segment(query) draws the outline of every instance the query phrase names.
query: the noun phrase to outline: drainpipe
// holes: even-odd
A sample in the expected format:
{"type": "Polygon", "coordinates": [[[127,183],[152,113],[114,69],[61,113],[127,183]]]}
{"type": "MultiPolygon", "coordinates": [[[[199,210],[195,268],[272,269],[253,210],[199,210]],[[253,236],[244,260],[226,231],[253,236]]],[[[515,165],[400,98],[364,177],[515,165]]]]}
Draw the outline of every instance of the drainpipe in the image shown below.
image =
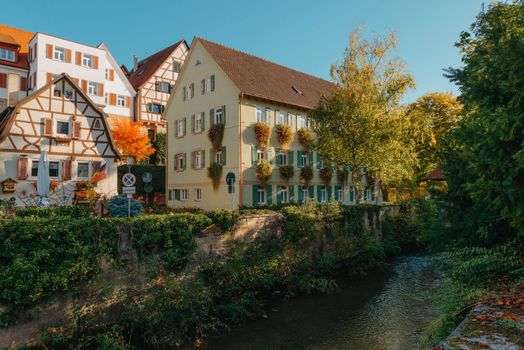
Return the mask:
{"type": "Polygon", "coordinates": [[[243,93],[242,91],[240,95],[239,110],[239,136],[240,134],[239,143],[239,154],[240,158],[239,167],[239,208],[242,208],[243,188],[243,183],[242,154],[242,144],[243,146],[242,137],[242,113],[243,97],[243,93]]]}

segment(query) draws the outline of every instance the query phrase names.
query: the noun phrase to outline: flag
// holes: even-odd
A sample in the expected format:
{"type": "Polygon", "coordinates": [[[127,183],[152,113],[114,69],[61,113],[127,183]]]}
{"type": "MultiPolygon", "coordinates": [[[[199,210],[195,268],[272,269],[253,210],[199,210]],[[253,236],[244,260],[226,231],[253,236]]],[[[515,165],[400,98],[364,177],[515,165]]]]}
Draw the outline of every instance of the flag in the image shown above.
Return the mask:
{"type": "Polygon", "coordinates": [[[101,166],[99,162],[93,162],[93,172],[92,176],[90,180],[93,184],[104,179],[107,177],[107,173],[106,168],[107,163],[104,162],[101,166]]]}

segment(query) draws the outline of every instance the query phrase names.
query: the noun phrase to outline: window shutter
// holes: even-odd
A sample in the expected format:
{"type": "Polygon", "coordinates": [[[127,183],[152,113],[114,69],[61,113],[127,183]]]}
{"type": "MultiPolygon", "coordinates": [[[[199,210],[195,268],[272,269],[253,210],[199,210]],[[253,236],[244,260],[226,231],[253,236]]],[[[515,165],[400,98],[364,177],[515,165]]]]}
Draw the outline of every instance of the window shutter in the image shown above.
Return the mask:
{"type": "Polygon", "coordinates": [[[281,204],[282,202],[282,191],[283,187],[278,185],[276,186],[277,192],[277,204],[281,204]]]}
{"type": "Polygon", "coordinates": [[[205,129],[205,112],[201,112],[201,131],[204,131],[205,129]]]}
{"type": "Polygon", "coordinates": [[[289,165],[293,166],[294,162],[294,152],[295,151],[291,150],[289,152],[289,165]]]}
{"type": "Polygon", "coordinates": [[[256,185],[252,185],[252,205],[254,206],[258,206],[258,186],[256,185]]]}
{"type": "Polygon", "coordinates": [[[352,187],[350,187],[350,194],[349,192],[350,197],[350,201],[353,202],[354,200],[354,188],[352,187]]]}
{"type": "Polygon", "coordinates": [[[257,148],[253,145],[252,144],[251,149],[252,165],[255,165],[257,162],[257,148]]]}
{"type": "Polygon", "coordinates": [[[306,187],[302,186],[298,186],[298,202],[301,203],[304,201],[303,194],[303,189],[306,187]]]}
{"type": "Polygon", "coordinates": [[[28,177],[28,158],[24,157],[20,157],[18,160],[18,179],[21,180],[26,180],[28,177]]]}
{"type": "Polygon", "coordinates": [[[317,155],[316,164],[317,169],[320,169],[321,167],[321,157],[319,153],[317,151],[317,155]]]}
{"type": "Polygon", "coordinates": [[[216,161],[214,155],[215,157],[214,151],[213,153],[213,149],[211,149],[209,150],[210,156],[210,165],[216,161]]]}
{"type": "Polygon", "coordinates": [[[214,109],[210,109],[209,113],[210,123],[210,127],[214,125],[214,109]]]}
{"type": "Polygon", "coordinates": [[[65,59],[66,63],[71,63],[72,54],[70,49],[66,49],[65,52],[65,59]]]}
{"type": "Polygon", "coordinates": [[[205,79],[202,79],[201,82],[201,93],[202,95],[205,94],[205,79]]]}
{"type": "Polygon", "coordinates": [[[27,91],[27,78],[25,77],[21,77],[20,80],[20,90],[23,91],[27,91]]]}
{"type": "Polygon", "coordinates": [[[7,86],[7,74],[3,73],[0,73],[0,88],[6,88],[7,86]]]}
{"type": "Polygon", "coordinates": [[[327,186],[327,197],[328,201],[331,201],[333,199],[332,196],[332,186],[327,186]]]}
{"type": "Polygon", "coordinates": [[[267,185],[266,188],[266,192],[267,200],[266,202],[268,206],[271,206],[272,204],[272,185],[267,185]]]}
{"type": "Polygon", "coordinates": [[[51,118],[44,118],[44,136],[50,137],[51,135],[52,137],[53,122],[51,118]]]}
{"type": "Polygon", "coordinates": [[[168,191],[168,200],[171,201],[172,199],[172,191],[170,188],[168,191]]]}
{"type": "Polygon", "coordinates": [[[184,118],[183,121],[184,128],[183,133],[184,137],[186,134],[186,128],[187,122],[187,118],[184,118]]]}
{"type": "Polygon", "coordinates": [[[309,189],[309,197],[310,199],[314,199],[314,186],[310,186],[309,189]]]}
{"type": "Polygon", "coordinates": [[[289,201],[291,202],[295,202],[294,197],[294,185],[290,185],[292,186],[289,186],[289,201]]]}
{"type": "Polygon", "coordinates": [[[182,100],[185,101],[186,99],[186,93],[187,87],[185,86],[182,88],[183,94],[182,100]]]}
{"type": "Polygon", "coordinates": [[[53,55],[53,45],[49,44],[46,44],[46,58],[51,59],[52,59],[53,55]]]}
{"type": "Polygon", "coordinates": [[[125,99],[125,106],[126,108],[130,108],[130,101],[131,103],[130,98],[131,100],[130,96],[126,96],[125,99]]]}
{"type": "Polygon", "coordinates": [[[78,51],[76,51],[75,54],[75,64],[81,66],[82,64],[82,53],[78,51]]]}
{"type": "Polygon", "coordinates": [[[223,166],[227,165],[226,164],[226,148],[224,145],[221,149],[222,163],[223,166]]]}
{"type": "Polygon", "coordinates": [[[297,166],[298,168],[302,168],[303,166],[302,156],[302,152],[303,151],[299,150],[297,152],[297,166]]]}
{"type": "MultiPolygon", "coordinates": [[[[116,104],[116,100],[117,98],[115,93],[109,93],[109,104],[115,106],[116,104]]],[[[149,103],[148,105],[148,110],[149,108],[149,103]]]]}
{"type": "Polygon", "coordinates": [[[48,72],[47,74],[46,72],[46,84],[51,82],[53,80],[52,78],[52,74],[48,72]]]}
{"type": "Polygon", "coordinates": [[[321,190],[322,186],[317,186],[317,201],[320,202],[321,200],[321,190]]]}
{"type": "Polygon", "coordinates": [[[195,132],[195,115],[192,115],[191,118],[191,133],[194,134],[195,132]]]}
{"type": "Polygon", "coordinates": [[[104,84],[99,83],[98,86],[98,96],[104,96],[104,84]]]}
{"type": "Polygon", "coordinates": [[[114,71],[115,70],[111,69],[109,71],[109,79],[110,81],[114,81],[114,71]]]}
{"type": "Polygon", "coordinates": [[[82,83],[82,91],[85,93],[87,93],[87,82],[86,80],[82,80],[81,85],[82,83]]]}
{"type": "Polygon", "coordinates": [[[222,107],[222,124],[224,124],[225,126],[226,122],[226,107],[224,104],[222,107]]]}
{"type": "Polygon", "coordinates": [[[177,171],[178,169],[178,156],[176,153],[174,156],[174,163],[173,170],[177,171]]]}
{"type": "Polygon", "coordinates": [[[213,75],[211,75],[211,91],[214,91],[215,89],[215,76],[213,75]]]}
{"type": "Polygon", "coordinates": [[[71,160],[63,160],[62,163],[62,179],[65,180],[71,180],[71,160]]]}
{"type": "Polygon", "coordinates": [[[179,189],[175,189],[175,200],[180,200],[180,191],[179,189]]]}
{"type": "Polygon", "coordinates": [[[200,168],[205,168],[205,151],[203,150],[199,151],[201,152],[201,161],[200,168]]]}
{"type": "Polygon", "coordinates": [[[190,90],[191,94],[191,98],[194,98],[194,83],[191,83],[191,88],[190,90]]]}
{"type": "Polygon", "coordinates": [[[81,130],[81,122],[79,121],[74,121],[73,124],[73,138],[78,139],[80,138],[81,130]]]}
{"type": "Polygon", "coordinates": [[[191,153],[191,168],[194,169],[195,167],[195,157],[196,153],[197,152],[193,151],[191,153]]]}
{"type": "Polygon", "coordinates": [[[178,120],[175,120],[175,137],[178,137],[179,134],[178,129],[179,125],[178,120]]]}
{"type": "Polygon", "coordinates": [[[94,69],[98,69],[98,63],[99,59],[98,56],[93,56],[93,67],[94,69]]]}
{"type": "Polygon", "coordinates": [[[314,157],[314,152],[312,151],[311,150],[309,154],[308,163],[309,165],[313,165],[314,157]]]}
{"type": "Polygon", "coordinates": [[[183,153],[183,169],[181,170],[185,170],[187,168],[186,157],[186,153],[183,153]]]}

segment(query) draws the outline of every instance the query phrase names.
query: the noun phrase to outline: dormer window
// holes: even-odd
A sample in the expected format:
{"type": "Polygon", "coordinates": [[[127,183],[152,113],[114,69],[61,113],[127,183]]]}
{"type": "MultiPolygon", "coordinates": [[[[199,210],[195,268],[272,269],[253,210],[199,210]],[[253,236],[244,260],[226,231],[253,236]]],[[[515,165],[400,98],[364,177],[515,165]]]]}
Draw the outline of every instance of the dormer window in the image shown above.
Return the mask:
{"type": "Polygon", "coordinates": [[[15,51],[6,49],[4,48],[0,48],[0,60],[10,61],[11,62],[15,62],[15,56],[16,58],[15,51]]]}
{"type": "Polygon", "coordinates": [[[292,86],[292,88],[294,91],[295,92],[300,95],[303,95],[303,91],[299,88],[295,86],[292,86]]]}

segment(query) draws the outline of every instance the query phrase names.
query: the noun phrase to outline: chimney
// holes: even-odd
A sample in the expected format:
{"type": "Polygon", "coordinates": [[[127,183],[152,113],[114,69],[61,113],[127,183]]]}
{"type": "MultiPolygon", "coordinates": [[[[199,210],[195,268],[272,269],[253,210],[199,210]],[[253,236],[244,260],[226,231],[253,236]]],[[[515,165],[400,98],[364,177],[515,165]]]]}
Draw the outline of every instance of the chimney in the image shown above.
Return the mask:
{"type": "Polygon", "coordinates": [[[138,57],[135,55],[133,55],[133,61],[134,59],[133,63],[134,61],[133,66],[133,70],[136,71],[138,66],[138,57]]]}

